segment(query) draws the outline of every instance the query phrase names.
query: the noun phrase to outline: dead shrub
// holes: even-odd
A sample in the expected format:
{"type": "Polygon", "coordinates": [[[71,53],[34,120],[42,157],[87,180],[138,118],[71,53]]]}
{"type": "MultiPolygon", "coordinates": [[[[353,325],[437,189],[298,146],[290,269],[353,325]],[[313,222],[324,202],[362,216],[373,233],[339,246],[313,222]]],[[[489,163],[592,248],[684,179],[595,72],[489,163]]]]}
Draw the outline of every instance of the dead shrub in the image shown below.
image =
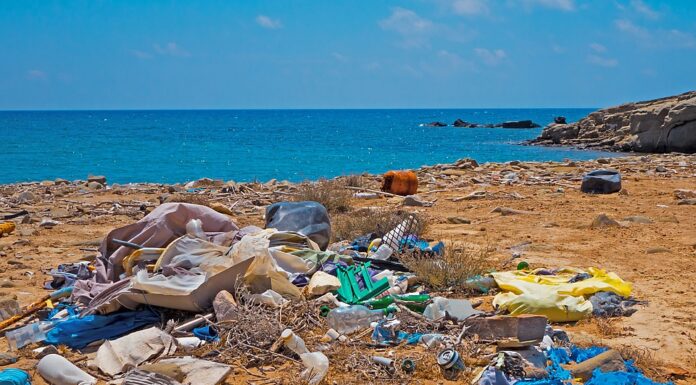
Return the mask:
{"type": "Polygon", "coordinates": [[[645,347],[627,346],[619,346],[621,347],[615,348],[621,355],[624,360],[632,360],[639,369],[650,378],[662,382],[668,380],[667,376],[660,369],[666,364],[654,355],[654,352],[645,347]]]}
{"type": "Polygon", "coordinates": [[[354,187],[364,187],[364,181],[362,175],[349,175],[342,178],[345,185],[345,186],[354,187]]]}
{"type": "Polygon", "coordinates": [[[402,222],[411,215],[416,219],[417,225],[415,231],[417,236],[424,232],[426,224],[426,220],[423,216],[400,210],[395,211],[387,209],[360,209],[355,211],[332,218],[332,233],[333,241],[352,240],[360,236],[370,233],[374,233],[376,237],[382,237],[389,231],[402,222]]]}
{"type": "Polygon", "coordinates": [[[330,180],[322,179],[315,182],[305,182],[299,185],[296,193],[293,197],[293,201],[314,201],[323,205],[331,213],[344,213],[351,209],[352,192],[345,188],[346,184],[336,180],[330,180]]]}
{"type": "Polygon", "coordinates": [[[209,205],[209,196],[197,194],[187,193],[176,193],[166,197],[159,203],[186,203],[207,206],[209,205]]]}
{"type": "Polygon", "coordinates": [[[445,242],[444,252],[442,256],[422,255],[418,252],[401,254],[401,262],[432,290],[443,291],[452,288],[456,289],[468,279],[489,272],[493,266],[491,259],[492,249],[487,246],[480,246],[451,240],[445,242]]]}

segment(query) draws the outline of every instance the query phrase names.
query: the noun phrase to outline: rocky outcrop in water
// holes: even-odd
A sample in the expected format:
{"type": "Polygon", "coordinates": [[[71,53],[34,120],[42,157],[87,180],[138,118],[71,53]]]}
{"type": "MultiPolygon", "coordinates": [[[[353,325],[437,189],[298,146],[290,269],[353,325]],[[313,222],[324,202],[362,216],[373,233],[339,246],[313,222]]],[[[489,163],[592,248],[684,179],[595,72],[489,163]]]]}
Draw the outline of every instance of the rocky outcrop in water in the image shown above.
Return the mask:
{"type": "Polygon", "coordinates": [[[531,141],[532,144],[551,145],[569,145],[582,148],[594,148],[618,151],[629,151],[655,153],[670,152],[696,153],[696,90],[684,94],[646,101],[626,104],[596,111],[577,122],[566,124],[553,123],[545,127],[540,137],[531,141]]]}

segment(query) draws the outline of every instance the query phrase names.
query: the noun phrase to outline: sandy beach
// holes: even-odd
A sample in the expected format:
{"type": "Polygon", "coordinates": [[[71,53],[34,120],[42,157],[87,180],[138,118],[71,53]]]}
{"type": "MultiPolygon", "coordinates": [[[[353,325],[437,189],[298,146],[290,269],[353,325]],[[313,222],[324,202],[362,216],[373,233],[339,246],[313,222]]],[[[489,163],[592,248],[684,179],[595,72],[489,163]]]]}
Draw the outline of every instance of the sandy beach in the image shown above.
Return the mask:
{"type": "MultiPolygon", "coordinates": [[[[696,321],[696,304],[691,291],[696,275],[690,264],[696,256],[696,205],[675,191],[696,188],[696,155],[630,155],[616,158],[555,163],[520,162],[477,164],[468,160],[416,170],[420,183],[418,195],[422,201],[433,203],[430,207],[402,207],[402,197],[351,198],[349,213],[332,215],[333,226],[347,215],[377,208],[415,212],[427,220],[425,239],[456,241],[492,247],[491,257],[498,269],[513,268],[520,261],[526,261],[533,267],[596,267],[612,271],[633,284],[635,298],[646,301],[633,316],[616,318],[606,323],[586,321],[553,325],[567,331],[575,343],[592,343],[618,348],[627,347],[643,352],[656,367],[643,368],[647,373],[682,384],[696,383],[696,321]],[[586,172],[600,168],[612,168],[620,171],[624,180],[622,193],[607,195],[590,195],[579,192],[580,179],[586,172]],[[590,223],[603,212],[618,224],[593,229],[590,223]]],[[[228,214],[237,224],[262,226],[265,206],[274,202],[286,200],[298,191],[298,185],[275,181],[242,184],[202,179],[186,186],[153,184],[112,185],[105,188],[83,182],[51,181],[5,185],[1,186],[0,212],[8,214],[26,209],[30,214],[17,224],[15,232],[0,238],[0,284],[3,295],[16,298],[23,306],[44,294],[43,283],[49,278],[45,272],[61,263],[95,259],[97,245],[110,230],[136,221],[164,201],[184,201],[206,205],[228,214]],[[39,225],[42,221],[54,221],[53,226],[39,225]]],[[[287,363],[279,367],[264,367],[262,372],[236,368],[226,383],[244,383],[258,376],[289,383],[284,373],[299,373],[301,364],[287,363]]],[[[326,383],[365,382],[359,374],[346,372],[341,364],[331,366],[326,383]]],[[[37,360],[27,355],[13,365],[34,373],[34,384],[45,384],[33,370],[37,360]]],[[[437,374],[419,371],[412,378],[413,383],[444,383],[437,374]]],[[[380,176],[364,175],[359,178],[361,189],[379,190],[380,176]]],[[[400,347],[398,356],[423,354],[423,347],[400,347]]],[[[483,308],[490,306],[491,296],[482,296],[483,308]]],[[[363,352],[385,352],[367,348],[363,352]]]]}

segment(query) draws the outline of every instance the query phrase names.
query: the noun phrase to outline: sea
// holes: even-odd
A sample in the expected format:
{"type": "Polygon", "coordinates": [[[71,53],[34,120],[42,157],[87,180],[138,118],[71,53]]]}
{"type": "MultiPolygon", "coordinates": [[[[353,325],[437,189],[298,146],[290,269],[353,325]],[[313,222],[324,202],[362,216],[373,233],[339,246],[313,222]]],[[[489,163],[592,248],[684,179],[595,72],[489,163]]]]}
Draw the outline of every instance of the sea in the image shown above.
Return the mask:
{"type": "Polygon", "coordinates": [[[186,182],[204,177],[247,182],[275,179],[297,182],[365,172],[380,173],[394,169],[406,169],[448,162],[467,157],[481,162],[587,160],[617,154],[558,147],[525,146],[520,143],[538,136],[542,129],[465,128],[423,126],[430,122],[439,121],[451,124],[457,119],[484,124],[529,119],[543,126],[551,122],[555,116],[565,116],[569,122],[579,120],[595,109],[380,109],[358,110],[189,110],[21,111],[0,111],[0,165],[0,183],[50,180],[61,178],[70,180],[85,179],[90,174],[106,176],[109,183],[147,182],[166,183],[186,182]]]}

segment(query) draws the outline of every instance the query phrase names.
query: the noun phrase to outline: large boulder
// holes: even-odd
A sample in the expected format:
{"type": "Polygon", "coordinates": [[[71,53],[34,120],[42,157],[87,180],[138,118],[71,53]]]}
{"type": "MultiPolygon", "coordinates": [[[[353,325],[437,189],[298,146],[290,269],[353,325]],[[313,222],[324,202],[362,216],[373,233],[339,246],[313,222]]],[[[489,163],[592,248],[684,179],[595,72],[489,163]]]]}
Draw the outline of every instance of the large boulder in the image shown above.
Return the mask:
{"type": "Polygon", "coordinates": [[[541,135],[530,143],[534,144],[556,144],[600,148],[617,151],[630,151],[654,153],[673,152],[696,153],[696,90],[684,94],[653,100],[626,104],[596,111],[577,122],[568,124],[553,123],[545,127],[541,135]]]}

